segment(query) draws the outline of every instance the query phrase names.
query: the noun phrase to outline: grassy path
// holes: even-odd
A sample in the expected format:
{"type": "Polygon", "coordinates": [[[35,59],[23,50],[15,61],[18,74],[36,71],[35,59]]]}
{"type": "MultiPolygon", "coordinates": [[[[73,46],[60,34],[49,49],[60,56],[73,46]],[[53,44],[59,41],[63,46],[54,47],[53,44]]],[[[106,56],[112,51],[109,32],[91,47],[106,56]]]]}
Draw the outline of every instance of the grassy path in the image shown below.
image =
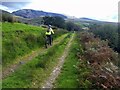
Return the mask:
{"type": "MultiPolygon", "coordinates": [[[[12,73],[22,65],[26,63],[34,58],[39,55],[45,53],[48,49],[45,49],[44,47],[37,50],[33,51],[32,52],[28,54],[23,57],[19,58],[16,60],[15,61],[13,64],[5,68],[3,68],[2,73],[2,77],[3,79],[8,76],[12,73]]],[[[60,37],[55,40],[54,39],[53,46],[52,47],[60,42],[60,40],[64,39],[67,35],[67,34],[61,36],[60,37]]],[[[50,50],[51,47],[49,47],[50,50]]]]}
{"type": "Polygon", "coordinates": [[[56,44],[52,47],[46,50],[43,54],[39,54],[38,56],[34,58],[30,61],[25,64],[21,65],[16,71],[4,79],[3,80],[2,87],[5,88],[38,88],[42,87],[43,80],[44,82],[48,76],[49,78],[49,76],[53,69],[57,64],[58,63],[58,59],[55,58],[60,58],[58,57],[62,56],[62,55],[69,40],[70,40],[71,34],[67,34],[63,36],[62,37],[64,38],[59,38],[59,39],[56,43],[58,42],[58,44],[56,44]]]}
{"type": "Polygon", "coordinates": [[[52,72],[48,78],[43,85],[42,88],[52,88],[53,86],[53,84],[55,80],[58,76],[64,63],[66,56],[68,55],[69,49],[71,45],[71,43],[74,37],[74,34],[72,34],[72,36],[69,41],[65,48],[63,53],[61,57],[59,58],[58,65],[55,67],[54,68],[52,72]]]}
{"type": "Polygon", "coordinates": [[[80,48],[78,41],[77,36],[75,33],[75,38],[74,38],[70,47],[70,49],[66,58],[65,57],[65,61],[63,67],[62,67],[60,75],[59,75],[54,84],[54,88],[78,88],[79,87],[78,80],[78,71],[76,67],[77,67],[78,59],[77,55],[76,57],[78,50],[79,52],[80,48]]]}

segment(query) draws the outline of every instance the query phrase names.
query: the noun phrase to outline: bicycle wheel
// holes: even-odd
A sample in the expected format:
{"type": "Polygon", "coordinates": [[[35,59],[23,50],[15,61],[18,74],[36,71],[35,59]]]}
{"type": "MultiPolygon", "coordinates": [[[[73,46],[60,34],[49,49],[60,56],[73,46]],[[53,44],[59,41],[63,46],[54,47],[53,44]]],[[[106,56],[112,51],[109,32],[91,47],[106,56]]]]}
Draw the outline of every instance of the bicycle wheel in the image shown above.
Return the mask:
{"type": "Polygon", "coordinates": [[[45,39],[45,48],[49,47],[47,45],[47,36],[45,39]]]}
{"type": "Polygon", "coordinates": [[[46,37],[45,40],[45,48],[48,48],[48,45],[50,45],[49,37],[46,37]]]}

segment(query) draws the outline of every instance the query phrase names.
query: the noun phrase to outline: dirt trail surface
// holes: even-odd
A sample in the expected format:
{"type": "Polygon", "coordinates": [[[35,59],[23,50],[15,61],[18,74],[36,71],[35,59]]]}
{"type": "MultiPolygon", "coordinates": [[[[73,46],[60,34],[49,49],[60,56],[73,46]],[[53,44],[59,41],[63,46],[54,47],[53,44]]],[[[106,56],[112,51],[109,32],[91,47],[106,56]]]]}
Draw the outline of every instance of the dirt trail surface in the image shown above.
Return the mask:
{"type": "Polygon", "coordinates": [[[41,48],[37,50],[33,51],[29,54],[26,55],[22,57],[17,59],[16,62],[13,63],[13,64],[2,70],[2,79],[6,78],[8,76],[12,73],[16,71],[14,70],[17,70],[21,65],[25,64],[29,61],[36,57],[37,56],[41,54],[43,54],[50,48],[57,44],[62,40],[66,37],[64,36],[68,36],[67,35],[66,33],[65,35],[63,35],[58,38],[54,41],[52,46],[47,49],[43,48],[41,48]]]}
{"type": "Polygon", "coordinates": [[[43,89],[48,88],[52,89],[53,88],[53,84],[55,80],[58,76],[60,73],[62,67],[64,63],[64,61],[67,55],[68,55],[69,49],[71,45],[72,41],[74,37],[74,35],[73,35],[67,45],[62,56],[62,57],[59,58],[59,60],[58,65],[54,68],[52,72],[45,82],[42,87],[43,89]]]}

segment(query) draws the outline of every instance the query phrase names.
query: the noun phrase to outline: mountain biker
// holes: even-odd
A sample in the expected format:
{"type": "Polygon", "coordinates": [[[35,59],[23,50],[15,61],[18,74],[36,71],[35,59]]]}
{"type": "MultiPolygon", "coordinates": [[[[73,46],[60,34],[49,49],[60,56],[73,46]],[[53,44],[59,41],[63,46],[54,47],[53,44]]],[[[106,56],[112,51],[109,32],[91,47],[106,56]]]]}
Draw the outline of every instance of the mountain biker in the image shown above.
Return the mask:
{"type": "Polygon", "coordinates": [[[54,33],[54,32],[51,27],[51,25],[48,25],[48,28],[45,34],[46,34],[46,36],[49,40],[49,44],[52,45],[52,39],[53,41],[52,36],[54,33]]]}

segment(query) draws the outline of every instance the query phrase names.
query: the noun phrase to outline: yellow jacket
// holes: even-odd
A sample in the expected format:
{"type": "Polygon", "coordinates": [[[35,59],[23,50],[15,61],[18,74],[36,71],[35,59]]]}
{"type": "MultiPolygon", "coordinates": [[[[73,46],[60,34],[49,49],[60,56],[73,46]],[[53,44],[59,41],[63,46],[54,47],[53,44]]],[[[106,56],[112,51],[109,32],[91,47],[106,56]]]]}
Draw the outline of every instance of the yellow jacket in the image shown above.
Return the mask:
{"type": "Polygon", "coordinates": [[[54,34],[54,30],[53,32],[52,28],[49,28],[51,29],[44,34],[49,35],[54,34]]]}
{"type": "Polygon", "coordinates": [[[47,35],[51,35],[51,34],[50,30],[49,32],[44,33],[47,35]]]}

